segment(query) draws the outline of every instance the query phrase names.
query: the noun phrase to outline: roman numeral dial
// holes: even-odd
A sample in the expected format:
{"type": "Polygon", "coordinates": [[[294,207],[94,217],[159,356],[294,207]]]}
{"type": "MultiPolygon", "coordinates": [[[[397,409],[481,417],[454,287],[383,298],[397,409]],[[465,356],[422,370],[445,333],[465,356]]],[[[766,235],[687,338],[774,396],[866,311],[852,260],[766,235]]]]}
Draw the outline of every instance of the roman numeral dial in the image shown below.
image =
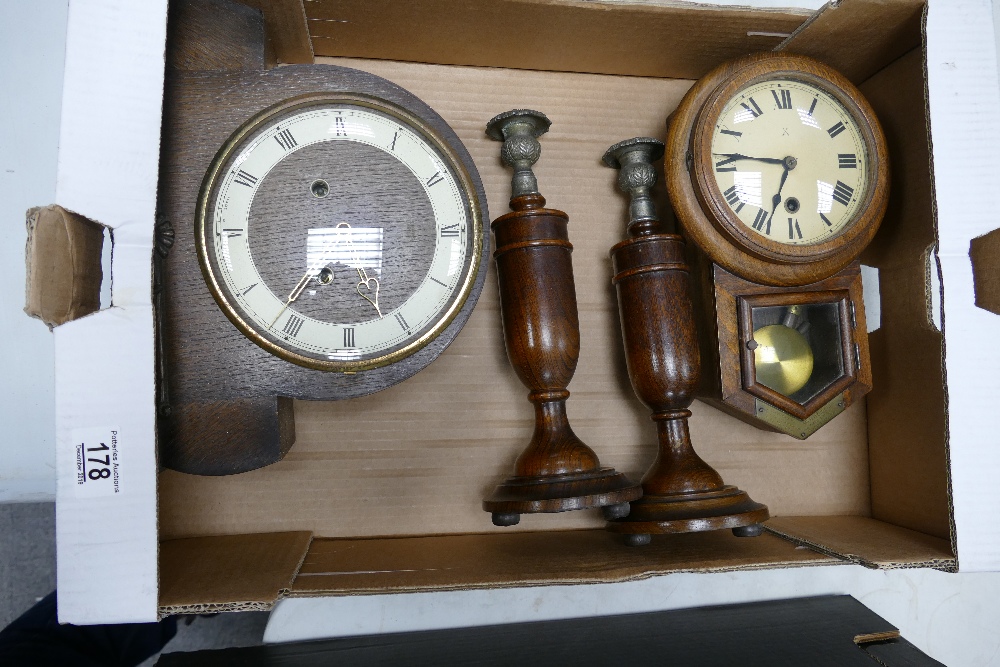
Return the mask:
{"type": "Polygon", "coordinates": [[[337,98],[294,105],[258,120],[256,126],[237,136],[210,174],[211,190],[199,230],[200,242],[213,278],[209,286],[228,318],[253,342],[285,360],[323,370],[359,372],[404,359],[445,331],[473,290],[485,234],[474,189],[453,148],[432,129],[375,102],[363,105],[337,98]]]}
{"type": "Polygon", "coordinates": [[[711,199],[723,214],[752,233],[779,244],[805,246],[826,242],[843,232],[860,214],[871,178],[864,134],[856,119],[836,96],[814,83],[788,78],[774,78],[749,84],[725,102],[712,130],[710,164],[700,163],[713,186],[711,199]]]}

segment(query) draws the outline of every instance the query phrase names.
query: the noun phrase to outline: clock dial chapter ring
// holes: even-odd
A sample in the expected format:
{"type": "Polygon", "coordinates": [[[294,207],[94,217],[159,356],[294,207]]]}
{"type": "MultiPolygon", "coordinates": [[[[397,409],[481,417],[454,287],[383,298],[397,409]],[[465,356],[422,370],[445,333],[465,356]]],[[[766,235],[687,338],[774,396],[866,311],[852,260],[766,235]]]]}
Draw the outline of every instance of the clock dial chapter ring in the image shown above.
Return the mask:
{"type": "MultiPolygon", "coordinates": [[[[290,99],[261,111],[237,130],[218,153],[203,182],[196,215],[196,243],[201,269],[211,292],[224,314],[247,338],[277,357],[309,368],[350,373],[382,367],[401,360],[424,348],[447,328],[462,309],[476,284],[484,249],[482,216],[474,183],[462,160],[446,141],[418,117],[389,102],[358,93],[316,93],[290,99]],[[272,140],[288,152],[273,165],[311,146],[334,147],[335,141],[324,139],[308,144],[301,135],[290,148],[283,133],[299,119],[337,109],[354,111],[392,127],[409,142],[410,158],[403,154],[403,138],[396,156],[384,146],[348,137],[349,127],[340,122],[329,127],[337,129],[338,146],[365,145],[369,151],[389,155],[411,172],[411,177],[426,194],[433,230],[421,234],[434,236],[432,266],[445,267],[448,278],[430,273],[407,277],[416,286],[388,309],[380,301],[379,273],[366,275],[362,263],[341,257],[332,267],[310,267],[291,293],[298,297],[306,288],[313,293],[336,286],[330,283],[357,270],[354,300],[368,310],[358,323],[326,321],[295,310],[295,298],[264,281],[264,289],[251,296],[259,306],[269,293],[278,299],[278,308],[257,312],[231,276],[236,260],[219,261],[231,239],[220,239],[216,216],[231,201],[225,197],[227,187],[243,192],[233,184],[236,167],[249,163],[256,146],[264,141],[273,152],[272,140]],[[354,327],[373,326],[373,322],[392,334],[382,336],[389,342],[364,354],[339,354],[341,339],[345,348],[354,348],[354,327]],[[421,320],[410,325],[403,314],[422,307],[421,320]],[[439,166],[437,173],[419,174],[412,164],[439,166]],[[312,346],[287,342],[299,335],[312,341],[312,346]],[[315,338],[326,335],[329,341],[315,338]]],[[[335,201],[338,182],[333,178],[319,179],[304,173],[302,195],[318,205],[335,201]],[[321,181],[327,188],[314,187],[321,181]]],[[[243,206],[243,253],[258,275],[272,270],[255,266],[248,234],[253,227],[250,211],[257,193],[255,188],[243,206]]],[[[338,219],[322,220],[322,230],[336,243],[352,224],[338,219]]],[[[253,173],[252,186],[263,187],[271,168],[265,173],[253,173]]],[[[370,198],[354,203],[356,210],[372,209],[370,198]]],[[[289,285],[301,276],[301,266],[293,272],[289,285]]],[[[396,148],[397,135],[391,135],[392,150],[396,148]]]]}
{"type": "MultiPolygon", "coordinates": [[[[687,94],[670,120],[665,168],[669,193],[683,231],[716,263],[735,273],[765,284],[780,285],[802,284],[832,275],[852,261],[874,236],[887,205],[888,162],[884,137],[871,108],[857,90],[837,72],[809,58],[765,52],[725,64],[704,77],[687,94]],[[865,168],[864,191],[845,198],[840,191],[829,193],[837,202],[850,198],[851,215],[831,221],[839,228],[831,235],[815,235],[818,241],[810,242],[807,228],[805,241],[782,243],[763,234],[764,222],[784,225],[787,219],[790,237],[793,223],[805,214],[805,199],[785,182],[792,183],[811,169],[810,154],[794,155],[794,146],[757,146],[757,150],[713,151],[713,141],[718,134],[741,135],[760,115],[775,118],[775,113],[791,113],[793,95],[800,99],[807,88],[817,91],[816,99],[832,100],[853,121],[864,149],[857,150],[857,167],[865,168]],[[757,200],[747,211],[757,211],[758,219],[742,220],[730,205],[743,209],[743,197],[736,199],[737,183],[724,193],[716,172],[747,172],[750,164],[756,174],[757,200]],[[719,120],[740,101],[745,101],[747,123],[737,131],[719,120]],[[742,91],[763,86],[768,99],[758,103],[738,97],[742,91]],[[799,89],[779,94],[781,87],[774,84],[787,82],[799,89]]],[[[722,173],[735,181],[736,174],[722,173]]],[[[794,231],[802,238],[802,232],[797,225],[794,231]]],[[[832,167],[837,169],[835,152],[832,167]]],[[[740,146],[735,140],[727,146],[740,146]]]]}

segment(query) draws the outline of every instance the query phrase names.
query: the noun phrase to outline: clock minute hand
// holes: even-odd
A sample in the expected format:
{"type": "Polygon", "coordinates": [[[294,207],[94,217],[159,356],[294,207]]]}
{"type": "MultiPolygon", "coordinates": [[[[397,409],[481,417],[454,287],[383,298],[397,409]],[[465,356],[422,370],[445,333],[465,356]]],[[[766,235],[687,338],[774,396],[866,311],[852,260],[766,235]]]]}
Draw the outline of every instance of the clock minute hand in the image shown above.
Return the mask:
{"type": "Polygon", "coordinates": [[[772,209],[771,214],[768,219],[768,230],[770,227],[770,223],[777,209],[778,204],[781,202],[781,192],[790,170],[788,160],[782,160],[784,167],[783,173],[779,185],[778,191],[772,199],[772,209]]]}
{"type": "Polygon", "coordinates": [[[785,160],[777,158],[765,158],[748,156],[737,153],[713,153],[714,156],[719,156],[729,158],[729,161],[734,161],[745,160],[761,162],[769,164],[785,164],[785,160]]]}
{"type": "Polygon", "coordinates": [[[299,297],[311,280],[314,271],[311,267],[303,276],[289,295],[286,301],[268,326],[273,327],[276,322],[281,315],[288,307],[292,303],[299,297]]]}
{"type": "MultiPolygon", "coordinates": [[[[379,297],[380,283],[378,279],[373,277],[369,277],[366,270],[363,266],[359,255],[349,235],[346,242],[352,253],[359,279],[359,282],[356,286],[356,290],[360,296],[370,303],[376,310],[381,319],[383,316],[379,304],[379,297]]],[[[351,229],[350,223],[339,223],[336,229],[351,229]]]]}

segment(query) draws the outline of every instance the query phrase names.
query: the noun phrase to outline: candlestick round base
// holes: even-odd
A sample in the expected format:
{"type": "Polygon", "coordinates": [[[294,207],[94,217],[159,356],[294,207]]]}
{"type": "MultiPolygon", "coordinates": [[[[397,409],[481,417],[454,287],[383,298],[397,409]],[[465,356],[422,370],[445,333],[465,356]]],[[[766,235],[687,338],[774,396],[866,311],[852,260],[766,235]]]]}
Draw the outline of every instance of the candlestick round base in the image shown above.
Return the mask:
{"type": "Polygon", "coordinates": [[[483,502],[483,510],[492,513],[495,525],[515,525],[497,523],[497,517],[527,513],[550,513],[602,507],[615,506],[614,512],[622,511],[621,505],[625,505],[641,497],[642,493],[640,486],[612,468],[601,468],[592,472],[532,477],[511,477],[497,487],[493,494],[483,502]]]}
{"type": "Polygon", "coordinates": [[[628,545],[638,544],[631,535],[683,533],[726,529],[730,529],[738,536],[756,536],[763,532],[762,522],[769,518],[768,507],[754,501],[743,491],[734,486],[726,485],[715,489],[690,493],[663,495],[647,495],[632,503],[629,516],[607,523],[608,531],[626,535],[628,545]]]}

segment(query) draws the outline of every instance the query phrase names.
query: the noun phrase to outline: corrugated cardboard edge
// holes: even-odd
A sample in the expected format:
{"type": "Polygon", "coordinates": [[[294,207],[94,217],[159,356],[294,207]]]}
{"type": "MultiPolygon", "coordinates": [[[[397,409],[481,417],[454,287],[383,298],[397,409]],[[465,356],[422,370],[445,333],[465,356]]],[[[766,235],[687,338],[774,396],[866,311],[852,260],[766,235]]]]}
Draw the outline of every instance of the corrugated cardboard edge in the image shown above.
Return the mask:
{"type": "Polygon", "coordinates": [[[293,532],[188,538],[164,541],[160,545],[160,617],[185,613],[210,613],[226,611],[263,611],[271,609],[277,600],[286,596],[309,551],[312,540],[312,532],[293,532]]]}
{"type": "Polygon", "coordinates": [[[57,205],[30,208],[26,214],[27,237],[25,253],[26,273],[24,313],[39,319],[52,328],[100,310],[100,295],[103,278],[101,263],[104,226],[57,205]]]}
{"type": "Polygon", "coordinates": [[[767,531],[792,542],[824,554],[872,569],[884,569],[930,568],[948,572],[957,572],[957,559],[951,555],[949,541],[869,518],[844,516],[840,517],[774,517],[765,524],[767,531]]]}
{"type": "MultiPolygon", "coordinates": [[[[924,101],[926,118],[926,135],[928,147],[928,166],[931,191],[931,212],[935,241],[933,250],[934,266],[937,276],[942,340],[941,359],[945,426],[944,431],[944,444],[946,459],[946,480],[950,545],[954,558],[953,571],[959,571],[957,523],[954,496],[952,464],[953,458],[951,449],[952,425],[949,408],[951,392],[949,388],[947,366],[947,348],[948,342],[944,326],[944,274],[940,256],[940,238],[939,217],[933,137],[931,122],[930,85],[928,70],[929,49],[928,44],[928,26],[929,4],[924,7],[921,18],[921,45],[923,56],[924,101]]],[[[930,295],[931,286],[927,285],[927,294],[930,295]]]]}
{"type": "Polygon", "coordinates": [[[750,539],[734,537],[728,530],[653,537],[652,544],[639,548],[625,546],[620,537],[600,529],[535,532],[468,534],[360,539],[316,539],[292,586],[288,597],[338,596],[482,589],[520,588],[639,581],[666,574],[722,572],[839,564],[836,558],[798,547],[773,534],[750,539]]]}

